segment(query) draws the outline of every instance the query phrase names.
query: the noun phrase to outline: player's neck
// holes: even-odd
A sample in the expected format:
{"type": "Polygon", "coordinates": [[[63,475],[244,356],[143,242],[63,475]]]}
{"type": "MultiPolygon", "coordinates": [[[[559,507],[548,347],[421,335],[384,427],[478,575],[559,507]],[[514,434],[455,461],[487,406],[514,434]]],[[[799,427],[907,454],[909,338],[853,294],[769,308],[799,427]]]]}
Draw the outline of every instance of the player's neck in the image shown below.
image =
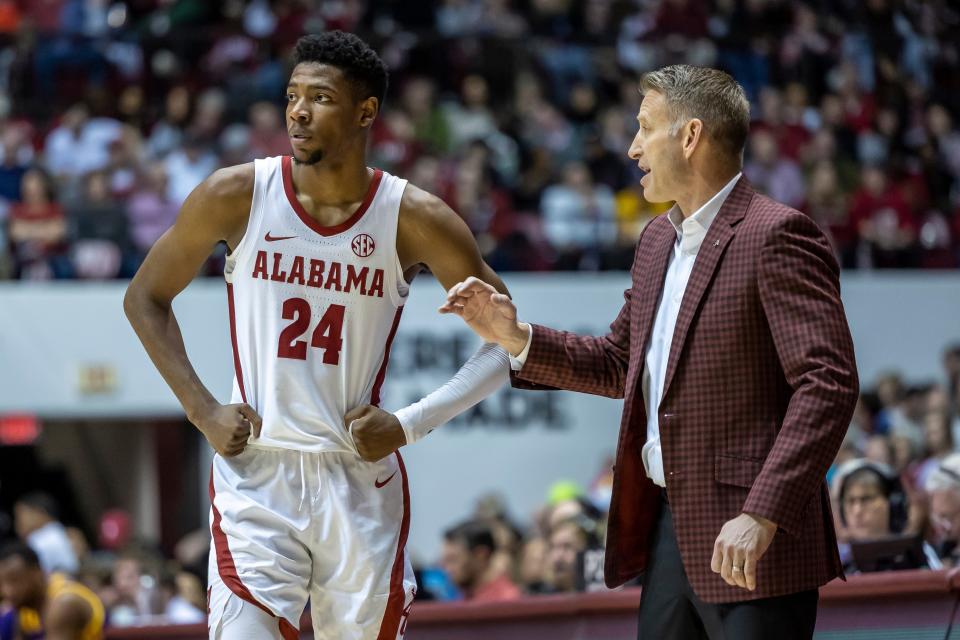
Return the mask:
{"type": "Polygon", "coordinates": [[[367,192],[370,182],[370,175],[367,168],[365,154],[361,152],[350,156],[333,159],[324,159],[317,163],[309,165],[293,163],[292,172],[293,181],[297,193],[307,195],[316,205],[335,206],[353,203],[363,199],[367,192]]]}

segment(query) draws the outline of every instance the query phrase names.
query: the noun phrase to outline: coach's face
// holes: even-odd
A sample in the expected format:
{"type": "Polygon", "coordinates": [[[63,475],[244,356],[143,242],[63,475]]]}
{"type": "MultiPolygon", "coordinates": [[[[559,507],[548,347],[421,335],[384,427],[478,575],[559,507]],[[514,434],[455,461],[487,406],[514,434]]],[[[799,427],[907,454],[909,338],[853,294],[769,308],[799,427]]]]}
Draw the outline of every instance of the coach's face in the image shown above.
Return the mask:
{"type": "Polygon", "coordinates": [[[677,199],[677,186],[683,179],[684,171],[683,154],[681,136],[670,133],[671,122],[665,99],[661,93],[650,90],[644,97],[637,117],[639,128],[629,150],[628,154],[645,173],[641,181],[644,198],[651,202],[669,202],[677,199]]]}
{"type": "Polygon", "coordinates": [[[302,164],[314,164],[328,158],[340,158],[356,144],[364,144],[364,134],[375,119],[379,106],[376,98],[358,99],[356,88],[340,69],[331,65],[315,63],[300,63],[293,69],[287,88],[286,123],[295,162],[302,164]]]}

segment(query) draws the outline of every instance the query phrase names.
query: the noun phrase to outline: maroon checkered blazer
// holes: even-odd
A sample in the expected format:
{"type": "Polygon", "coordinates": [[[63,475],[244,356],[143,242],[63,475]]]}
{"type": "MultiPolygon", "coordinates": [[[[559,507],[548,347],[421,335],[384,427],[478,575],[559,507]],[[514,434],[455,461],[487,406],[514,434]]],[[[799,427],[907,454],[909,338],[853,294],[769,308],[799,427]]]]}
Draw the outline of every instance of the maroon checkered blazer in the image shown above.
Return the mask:
{"type": "MultiPolygon", "coordinates": [[[[838,266],[824,235],[808,217],[755,192],[742,178],[727,198],[704,239],[682,301],[669,358],[659,420],[666,485],[677,538],[688,578],[698,596],[709,603],[749,600],[813,589],[842,574],[825,477],[849,424],[859,392],[853,346],[839,293],[838,266]],[[780,525],[771,545],[759,563],[755,592],[729,586],[709,569],[715,541],[723,524],[744,511],[763,516],[780,525]]],[[[607,540],[605,573],[607,585],[615,587],[639,575],[646,565],[661,492],[645,474],[640,452],[646,438],[647,417],[640,386],[646,350],[677,233],[665,215],[646,226],[638,242],[624,305],[606,337],[585,337],[535,326],[526,364],[513,375],[513,386],[529,389],[563,389],[625,399],[616,462],[607,540]]]]}

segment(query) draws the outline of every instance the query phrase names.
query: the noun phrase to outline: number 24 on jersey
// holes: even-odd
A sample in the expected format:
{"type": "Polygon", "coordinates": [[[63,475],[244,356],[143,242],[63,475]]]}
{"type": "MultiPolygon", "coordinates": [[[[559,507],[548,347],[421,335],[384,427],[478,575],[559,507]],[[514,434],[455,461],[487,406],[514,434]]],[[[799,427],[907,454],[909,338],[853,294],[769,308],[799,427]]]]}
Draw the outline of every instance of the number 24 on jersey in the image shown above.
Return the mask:
{"type": "MultiPolygon", "coordinates": [[[[291,298],[284,301],[282,309],[282,319],[293,321],[280,333],[277,357],[304,360],[307,355],[307,341],[301,338],[310,328],[312,317],[312,310],[308,301],[301,298],[291,298]]],[[[325,364],[338,365],[343,342],[342,333],[345,311],[345,306],[338,304],[331,304],[321,318],[312,333],[310,341],[310,347],[323,350],[322,362],[325,364]]]]}

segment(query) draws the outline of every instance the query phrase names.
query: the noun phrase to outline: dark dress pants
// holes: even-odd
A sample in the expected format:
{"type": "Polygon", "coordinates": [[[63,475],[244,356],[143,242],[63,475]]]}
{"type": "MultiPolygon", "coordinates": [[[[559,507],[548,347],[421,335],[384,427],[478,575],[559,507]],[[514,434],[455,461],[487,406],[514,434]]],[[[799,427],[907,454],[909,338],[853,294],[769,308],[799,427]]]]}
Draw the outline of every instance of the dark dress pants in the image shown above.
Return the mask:
{"type": "Polygon", "coordinates": [[[705,603],[696,596],[687,578],[682,562],[674,530],[669,506],[664,500],[652,544],[652,550],[642,581],[643,587],[639,612],[638,640],[767,640],[809,640],[813,635],[817,615],[818,590],[812,590],[776,597],[726,604],[705,603]]]}

